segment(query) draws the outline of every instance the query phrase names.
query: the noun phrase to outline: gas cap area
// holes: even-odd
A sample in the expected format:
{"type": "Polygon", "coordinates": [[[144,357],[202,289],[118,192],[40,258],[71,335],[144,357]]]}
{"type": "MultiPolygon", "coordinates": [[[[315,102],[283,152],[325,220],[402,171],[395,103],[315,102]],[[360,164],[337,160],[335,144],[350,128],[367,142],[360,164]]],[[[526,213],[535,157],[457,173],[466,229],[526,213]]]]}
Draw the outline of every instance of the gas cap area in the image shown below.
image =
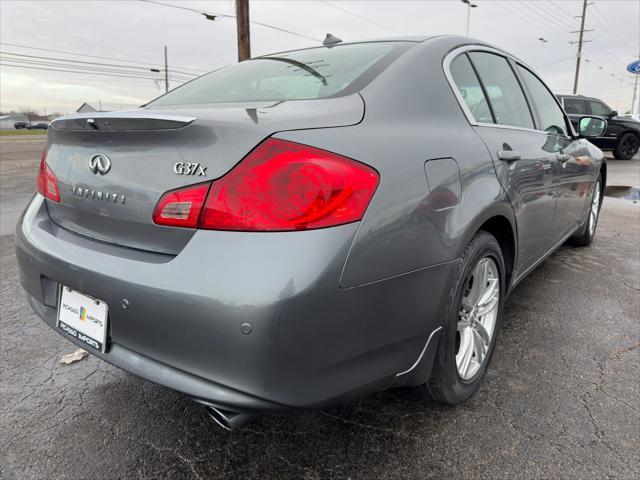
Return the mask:
{"type": "Polygon", "coordinates": [[[461,203],[462,194],[461,191],[461,180],[459,167],[455,159],[451,158],[432,159],[425,163],[425,171],[429,188],[429,193],[426,199],[426,205],[433,211],[437,211],[455,207],[461,203]]]}

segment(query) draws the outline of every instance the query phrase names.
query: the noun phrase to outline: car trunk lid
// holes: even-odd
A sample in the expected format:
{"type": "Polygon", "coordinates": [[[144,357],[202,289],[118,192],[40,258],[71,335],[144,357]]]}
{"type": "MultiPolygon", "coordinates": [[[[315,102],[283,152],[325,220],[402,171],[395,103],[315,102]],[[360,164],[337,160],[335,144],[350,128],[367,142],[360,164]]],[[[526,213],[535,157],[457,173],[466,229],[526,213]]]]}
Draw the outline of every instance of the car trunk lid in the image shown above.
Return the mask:
{"type": "Polygon", "coordinates": [[[52,122],[47,141],[47,163],[57,178],[60,191],[60,203],[47,201],[49,213],[54,222],[69,230],[98,240],[128,247],[174,255],[178,254],[196,230],[155,225],[152,219],[153,211],[160,197],[167,191],[198,183],[211,181],[224,175],[264,139],[277,132],[285,130],[353,125],[361,121],[365,105],[358,94],[347,97],[317,100],[243,104],[214,104],[158,110],[150,108],[129,112],[101,112],[63,117],[52,122]]]}

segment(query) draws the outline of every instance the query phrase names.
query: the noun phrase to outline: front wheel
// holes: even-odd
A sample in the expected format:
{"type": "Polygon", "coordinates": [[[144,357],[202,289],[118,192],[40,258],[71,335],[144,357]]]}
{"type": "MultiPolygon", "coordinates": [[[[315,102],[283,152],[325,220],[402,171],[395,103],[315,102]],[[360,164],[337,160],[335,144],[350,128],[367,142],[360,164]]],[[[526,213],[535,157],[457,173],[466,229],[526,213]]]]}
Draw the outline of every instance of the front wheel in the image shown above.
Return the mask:
{"type": "Polygon", "coordinates": [[[473,238],[466,249],[453,286],[453,293],[433,368],[428,384],[429,391],[435,400],[452,405],[458,404],[473,395],[478,388],[493,354],[496,338],[500,327],[505,293],[504,259],[499,245],[494,236],[481,230],[473,238]]]}

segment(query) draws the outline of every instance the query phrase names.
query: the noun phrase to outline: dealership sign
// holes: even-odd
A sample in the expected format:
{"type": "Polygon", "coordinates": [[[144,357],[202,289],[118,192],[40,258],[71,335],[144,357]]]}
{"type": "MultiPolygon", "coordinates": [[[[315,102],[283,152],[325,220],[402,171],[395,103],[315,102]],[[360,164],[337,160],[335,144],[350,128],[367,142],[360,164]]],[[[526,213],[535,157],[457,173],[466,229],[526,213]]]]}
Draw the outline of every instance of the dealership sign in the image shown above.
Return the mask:
{"type": "Polygon", "coordinates": [[[636,74],[640,74],[640,60],[637,60],[631,63],[627,66],[627,70],[631,73],[636,74]]]}

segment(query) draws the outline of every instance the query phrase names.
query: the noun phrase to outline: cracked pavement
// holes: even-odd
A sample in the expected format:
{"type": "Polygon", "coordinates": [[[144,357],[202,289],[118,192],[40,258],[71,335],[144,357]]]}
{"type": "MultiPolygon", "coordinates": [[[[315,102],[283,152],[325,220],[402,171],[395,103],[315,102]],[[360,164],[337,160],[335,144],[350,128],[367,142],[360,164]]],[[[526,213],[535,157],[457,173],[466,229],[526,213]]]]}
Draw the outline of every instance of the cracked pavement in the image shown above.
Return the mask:
{"type": "MultiPolygon", "coordinates": [[[[606,197],[594,245],[585,249],[562,247],[527,278],[507,300],[504,321],[491,367],[477,395],[456,409],[432,403],[423,389],[401,389],[382,392],[344,406],[283,416],[264,415],[232,434],[220,429],[207,418],[203,408],[184,396],[131,375],[90,356],[69,366],[58,364],[59,357],[77,348],[50,329],[31,312],[17,278],[12,227],[6,227],[33,192],[42,139],[1,141],[0,186],[3,222],[0,250],[0,479],[219,478],[354,478],[510,478],[640,479],[640,212],[640,204],[606,197]]],[[[617,183],[637,186],[639,160],[628,162],[610,161],[617,183]]]]}

